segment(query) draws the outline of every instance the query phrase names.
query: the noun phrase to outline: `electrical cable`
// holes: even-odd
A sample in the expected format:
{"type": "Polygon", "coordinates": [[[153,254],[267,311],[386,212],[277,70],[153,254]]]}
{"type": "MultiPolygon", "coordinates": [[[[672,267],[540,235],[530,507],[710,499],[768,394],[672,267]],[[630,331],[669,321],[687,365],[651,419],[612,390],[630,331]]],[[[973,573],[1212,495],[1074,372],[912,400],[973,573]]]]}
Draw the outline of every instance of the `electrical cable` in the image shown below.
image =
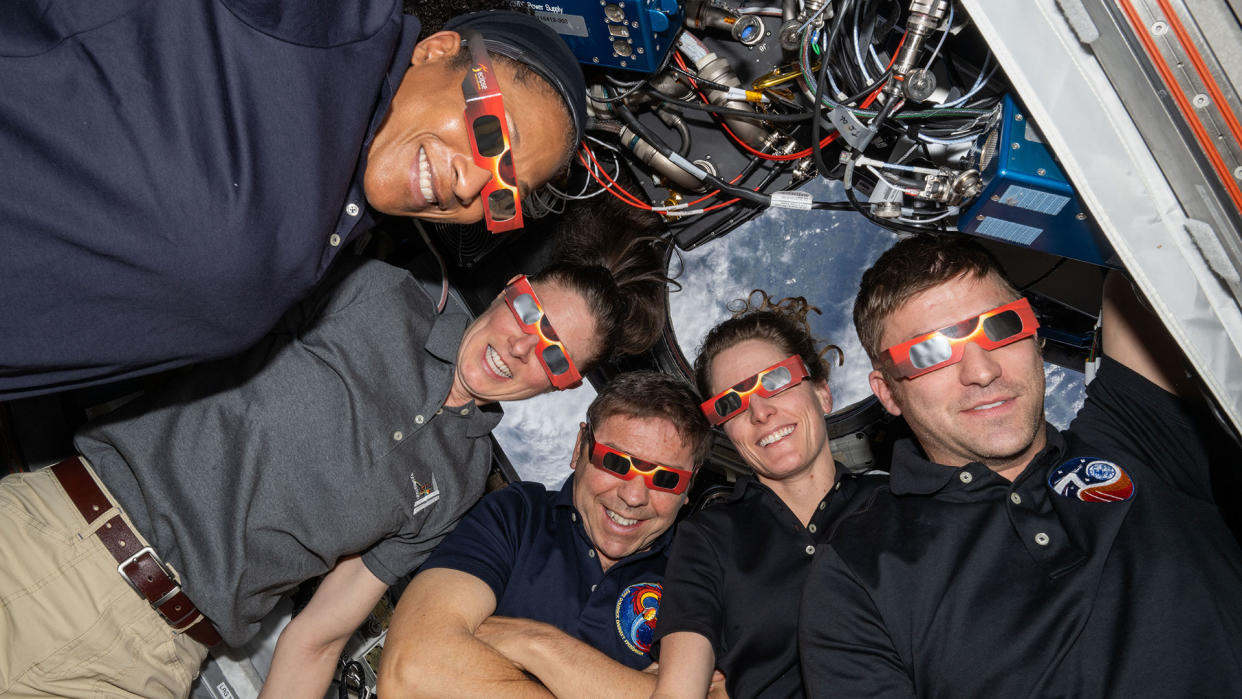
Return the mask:
{"type": "Polygon", "coordinates": [[[441,276],[441,294],[436,306],[436,313],[442,313],[445,307],[447,299],[449,287],[447,270],[445,262],[441,254],[432,241],[421,221],[417,219],[413,219],[414,225],[427,247],[432,253],[438,264],[441,276]]]}
{"type": "Polygon", "coordinates": [[[886,229],[909,233],[922,234],[940,232],[944,229],[937,227],[927,228],[895,222],[877,217],[870,211],[868,206],[861,204],[854,193],[852,185],[847,184],[845,188],[845,194],[851,205],[856,211],[875,224],[886,229]]]}
{"type": "Polygon", "coordinates": [[[645,127],[623,103],[617,103],[614,110],[634,133],[675,164],[685,169],[702,182],[708,183],[725,193],[750,202],[766,206],[772,202],[770,196],[732,185],[720,178],[704,171],[690,163],[670,149],[645,127]]]}
{"type": "Polygon", "coordinates": [[[932,53],[926,65],[926,69],[930,70],[941,49],[943,46],[953,22],[955,9],[954,4],[952,0],[948,0],[948,10],[947,19],[944,25],[944,30],[941,34],[940,39],[932,53]]]}
{"type": "Polygon", "coordinates": [[[1019,293],[1023,293],[1045,279],[1052,275],[1068,258],[1062,257],[1049,267],[1050,268],[1031,281],[1018,287],[1017,290],[1019,293]]]}
{"type": "MultiPolygon", "coordinates": [[[[598,97],[594,95],[588,90],[587,97],[592,101],[603,104],[609,104],[619,102],[627,98],[649,81],[645,79],[635,83],[634,87],[623,94],[618,96],[608,97],[598,97]]],[[[651,74],[653,77],[658,75],[664,71],[674,51],[668,50],[660,65],[651,74]]],[[[677,38],[683,29],[679,29],[671,39],[672,45],[676,45],[677,38]]],[[[606,75],[606,79],[610,77],[606,75]]]]}
{"type": "MultiPolygon", "coordinates": [[[[754,156],[765,160],[776,161],[790,161],[802,159],[811,153],[809,148],[796,153],[782,155],[778,154],[769,154],[758,151],[737,136],[728,123],[722,120],[719,125],[737,144],[754,156]]],[[[678,55],[674,58],[678,66],[672,66],[678,68],[690,78],[692,88],[704,103],[709,103],[709,99],[698,88],[697,78],[688,71],[682,57],[678,55]]],[[[834,133],[825,138],[821,146],[826,145],[838,136],[834,133]]],[[[809,111],[807,116],[813,116],[809,111]]]]}
{"type": "Polygon", "coordinates": [[[655,90],[649,90],[645,93],[672,106],[721,115],[737,116],[776,123],[792,123],[812,120],[814,112],[809,110],[801,113],[789,114],[776,114],[768,112],[755,112],[718,106],[711,104],[701,104],[693,102],[686,102],[669,96],[655,90]]]}
{"type": "MultiPolygon", "coordinates": [[[[847,13],[844,5],[838,13],[838,21],[834,22],[833,27],[826,40],[820,63],[820,71],[816,81],[816,88],[813,103],[818,111],[822,102],[824,89],[829,65],[828,54],[834,42],[841,24],[840,19],[847,13]]],[[[822,119],[817,117],[812,123],[811,142],[812,154],[816,168],[820,175],[826,177],[830,171],[823,156],[823,149],[820,145],[820,130],[822,119]]],[[[844,0],[845,4],[849,4],[851,0],[844,0]]]]}

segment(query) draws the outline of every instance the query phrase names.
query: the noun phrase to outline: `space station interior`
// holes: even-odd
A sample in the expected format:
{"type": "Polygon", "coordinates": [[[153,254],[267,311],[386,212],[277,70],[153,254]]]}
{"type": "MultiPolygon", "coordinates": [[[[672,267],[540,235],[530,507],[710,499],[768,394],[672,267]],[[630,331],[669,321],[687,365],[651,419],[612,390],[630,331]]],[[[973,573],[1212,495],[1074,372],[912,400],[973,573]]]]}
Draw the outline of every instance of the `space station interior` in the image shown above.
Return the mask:
{"type": "MultiPolygon", "coordinates": [[[[970,235],[994,251],[1038,311],[1047,361],[1078,373],[1094,358],[1100,290],[1106,269],[1124,268],[1183,349],[1219,422],[1221,454],[1236,454],[1242,412],[1242,132],[1237,86],[1242,85],[1242,8],[1235,0],[1189,3],[1178,0],[1032,0],[1028,3],[966,0],[516,0],[561,34],[588,74],[590,120],[570,173],[522,203],[544,214],[519,232],[491,236],[483,227],[433,227],[412,236],[408,221],[386,222],[359,248],[412,269],[438,294],[477,314],[499,290],[497,282],[551,257],[555,242],[542,233],[560,211],[610,197],[663,218],[670,241],[669,265],[690,266],[695,254],[775,210],[844,217],[890,237],[929,231],[970,235]]],[[[2,404],[7,470],[30,469],[56,460],[76,424],[123,396],[89,390],[2,404]]],[[[875,400],[842,402],[828,419],[834,452],[850,469],[884,468],[887,448],[904,429],[875,400]]],[[[208,664],[194,697],[255,697],[281,620],[296,608],[302,593],[273,617],[272,632],[249,648],[226,652],[208,664]]],[[[340,696],[372,696],[385,622],[396,596],[390,595],[351,644],[341,666],[340,696]]],[[[655,349],[640,357],[604,364],[587,378],[598,386],[622,370],[645,367],[690,377],[690,361],[671,322],[655,349]]],[[[746,466],[722,438],[710,459],[711,476],[696,482],[691,507],[712,500],[746,466]]],[[[492,475],[497,486],[519,476],[498,445],[492,475]]]]}

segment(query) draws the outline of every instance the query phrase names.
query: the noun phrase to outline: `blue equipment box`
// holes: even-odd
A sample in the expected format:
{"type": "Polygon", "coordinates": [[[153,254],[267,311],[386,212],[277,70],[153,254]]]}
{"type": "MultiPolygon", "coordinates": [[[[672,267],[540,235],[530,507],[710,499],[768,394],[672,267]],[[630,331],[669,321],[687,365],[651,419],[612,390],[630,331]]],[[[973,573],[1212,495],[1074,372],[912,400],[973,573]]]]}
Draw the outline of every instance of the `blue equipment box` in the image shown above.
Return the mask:
{"type": "Polygon", "coordinates": [[[1005,95],[995,156],[982,167],[983,191],[959,219],[958,228],[963,232],[1001,240],[1060,256],[1104,266],[1121,267],[1120,262],[1110,244],[1090,216],[1037,130],[1011,96],[1005,95]]]}
{"type": "Polygon", "coordinates": [[[552,0],[545,2],[537,0],[514,0],[514,4],[529,7],[541,21],[557,32],[582,64],[604,68],[620,69],[646,74],[654,73],[660,66],[672,45],[677,32],[684,20],[684,11],[676,0],[552,0]]]}

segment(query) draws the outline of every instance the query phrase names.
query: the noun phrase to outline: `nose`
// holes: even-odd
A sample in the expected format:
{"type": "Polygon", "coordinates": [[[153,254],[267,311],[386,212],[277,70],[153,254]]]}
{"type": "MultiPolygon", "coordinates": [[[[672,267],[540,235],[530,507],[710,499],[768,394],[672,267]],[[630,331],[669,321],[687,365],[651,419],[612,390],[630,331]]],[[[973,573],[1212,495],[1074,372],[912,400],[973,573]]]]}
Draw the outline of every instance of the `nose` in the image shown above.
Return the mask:
{"type": "Polygon", "coordinates": [[[492,178],[491,172],[475,164],[472,154],[459,155],[453,160],[454,180],[452,190],[454,196],[462,206],[469,206],[477,200],[483,188],[492,178]]]}
{"type": "Polygon", "coordinates": [[[635,474],[634,478],[624,481],[618,491],[618,493],[622,501],[631,508],[639,508],[645,505],[649,499],[649,492],[644,479],[641,475],[635,474]]]}
{"type": "Polygon", "coordinates": [[[972,385],[987,386],[999,376],[1002,370],[997,357],[975,344],[971,343],[966,346],[962,360],[959,364],[959,379],[963,385],[972,385]]]}
{"type": "Polygon", "coordinates": [[[757,394],[751,394],[749,404],[747,409],[751,422],[755,424],[761,424],[767,421],[771,416],[775,410],[768,398],[765,398],[757,394]]]}
{"type": "Polygon", "coordinates": [[[522,332],[519,330],[516,336],[511,337],[509,344],[510,356],[524,361],[528,360],[538,344],[538,339],[535,335],[522,332]]]}

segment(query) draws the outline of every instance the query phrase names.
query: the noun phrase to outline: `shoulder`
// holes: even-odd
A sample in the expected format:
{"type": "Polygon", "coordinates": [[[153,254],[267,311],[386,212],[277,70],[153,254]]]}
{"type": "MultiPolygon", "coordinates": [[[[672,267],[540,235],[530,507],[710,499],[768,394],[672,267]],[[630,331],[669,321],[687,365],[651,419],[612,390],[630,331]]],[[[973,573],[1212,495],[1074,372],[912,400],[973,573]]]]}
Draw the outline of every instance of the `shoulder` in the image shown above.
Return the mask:
{"type": "Polygon", "coordinates": [[[403,3],[393,0],[299,0],[295,3],[284,0],[219,0],[220,4],[244,24],[259,32],[281,41],[319,48],[328,48],[367,40],[383,30],[390,22],[400,26],[403,3]]]}
{"type": "Polygon", "coordinates": [[[867,476],[862,478],[847,511],[835,526],[830,545],[840,558],[852,566],[874,558],[877,551],[896,551],[910,544],[917,536],[917,532],[908,523],[920,519],[919,512],[931,499],[920,497],[899,498],[892,493],[886,477],[867,476]]]}
{"type": "Polygon", "coordinates": [[[539,515],[553,507],[556,493],[548,491],[544,485],[536,482],[517,481],[485,495],[474,509],[489,511],[495,516],[507,518],[522,518],[539,515]]]}

